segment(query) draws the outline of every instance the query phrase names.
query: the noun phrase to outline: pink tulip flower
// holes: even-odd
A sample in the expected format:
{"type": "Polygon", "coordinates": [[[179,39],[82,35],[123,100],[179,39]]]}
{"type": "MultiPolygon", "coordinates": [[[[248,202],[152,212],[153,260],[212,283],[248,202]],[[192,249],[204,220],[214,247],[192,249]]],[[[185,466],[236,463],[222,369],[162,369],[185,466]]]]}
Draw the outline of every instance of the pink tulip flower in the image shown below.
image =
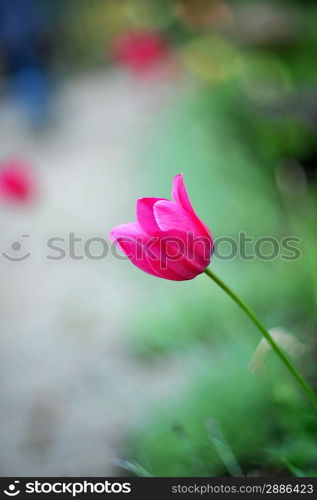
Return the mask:
{"type": "Polygon", "coordinates": [[[173,180],[172,201],[162,198],[142,198],[138,200],[136,208],[137,222],[120,225],[112,229],[109,239],[117,245],[136,267],[152,275],[175,281],[189,280],[204,272],[210,262],[213,246],[212,238],[209,230],[205,224],[199,219],[194,210],[187,194],[182,174],[178,174],[173,180]]]}
{"type": "Polygon", "coordinates": [[[136,72],[141,72],[146,71],[154,67],[167,54],[167,48],[165,43],[161,36],[153,32],[141,30],[143,31],[128,32],[121,34],[114,38],[111,49],[112,55],[114,59],[136,72]]]}
{"type": "Polygon", "coordinates": [[[12,159],[0,164],[0,196],[8,200],[18,202],[28,202],[34,193],[34,181],[29,166],[24,161],[17,159],[12,159]]]}

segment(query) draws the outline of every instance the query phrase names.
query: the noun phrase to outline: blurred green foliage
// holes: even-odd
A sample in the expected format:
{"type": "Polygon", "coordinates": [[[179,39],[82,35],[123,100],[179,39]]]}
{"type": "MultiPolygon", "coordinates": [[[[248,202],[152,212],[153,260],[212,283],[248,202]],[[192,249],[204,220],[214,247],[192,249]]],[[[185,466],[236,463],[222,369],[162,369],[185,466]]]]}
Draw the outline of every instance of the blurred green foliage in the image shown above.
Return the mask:
{"type": "MultiPolygon", "coordinates": [[[[317,108],[314,104],[316,93],[316,69],[315,64],[317,12],[313,4],[300,7],[291,1],[304,27],[284,45],[241,45],[218,34],[194,33],[183,26],[182,50],[185,64],[192,77],[192,86],[180,92],[177,106],[161,118],[161,126],[147,138],[147,148],[139,181],[145,195],[166,196],[171,178],[178,172],[183,172],[196,211],[210,227],[214,237],[236,237],[242,230],[252,237],[271,236],[279,240],[288,234],[300,238],[301,257],[297,260],[243,260],[238,256],[232,260],[212,259],[212,268],[255,309],[268,328],[282,326],[297,337],[306,347],[305,360],[299,356],[296,362],[317,390],[317,377],[315,368],[317,287],[316,237],[316,184],[313,180],[317,157],[316,140],[317,108]]],[[[226,475],[232,473],[225,457],[240,467],[244,474],[277,474],[315,475],[317,468],[317,434],[316,419],[292,382],[273,359],[265,360],[265,367],[255,376],[248,368],[252,354],[260,339],[256,331],[233,303],[205,277],[201,276],[192,282],[173,283],[146,278],[147,293],[152,295],[154,307],[136,313],[128,328],[133,352],[146,362],[164,354],[171,360],[182,354],[187,361],[193,383],[165,407],[153,409],[153,415],[144,422],[131,440],[127,455],[152,475],[183,476],[226,475]],[[208,431],[208,422],[215,421],[225,439],[221,449],[227,450],[222,457],[208,431]]]]}
{"type": "MultiPolygon", "coordinates": [[[[163,134],[156,137],[145,160],[146,167],[144,184],[149,185],[153,180],[159,195],[166,195],[168,180],[179,171],[183,172],[197,211],[210,227],[215,238],[232,236],[237,240],[241,231],[252,237],[268,236],[275,237],[280,241],[283,236],[290,235],[305,239],[298,245],[303,255],[296,261],[281,260],[280,256],[274,260],[243,260],[237,256],[232,260],[221,260],[214,257],[211,265],[263,316],[267,318],[268,326],[284,325],[302,336],[303,331],[296,331],[296,325],[301,317],[308,323],[315,321],[314,268],[310,253],[317,243],[311,224],[307,223],[307,213],[302,214],[308,227],[301,226],[298,213],[294,216],[288,211],[275,180],[274,164],[262,160],[253,143],[249,144],[246,129],[225,107],[229,98],[221,89],[189,101],[187,97],[175,116],[166,120],[163,134]],[[160,165],[164,165],[165,176],[161,175],[160,165]]],[[[157,310],[157,300],[153,300],[153,308],[136,319],[136,336],[133,340],[133,347],[147,353],[172,348],[178,349],[202,338],[209,339],[211,330],[213,342],[225,332],[229,335],[237,321],[247,323],[242,316],[220,291],[214,289],[203,275],[193,282],[176,285],[165,282],[155,285],[153,292],[162,306],[157,310]]],[[[290,201],[303,205],[306,199],[305,195],[295,195],[290,201]]],[[[230,253],[230,248],[222,250],[230,253]]]]}
{"type": "Polygon", "coordinates": [[[235,343],[223,342],[221,348],[200,352],[194,351],[191,356],[187,356],[188,369],[195,373],[191,386],[170,403],[168,407],[155,409],[151,418],[142,424],[130,444],[129,455],[155,476],[193,476],[281,474],[285,465],[285,457],[296,466],[312,473],[311,466],[316,466],[317,424],[312,410],[298,396],[297,390],[272,359],[260,373],[254,374],[248,369],[249,351],[235,343]],[[220,435],[222,440],[220,446],[216,446],[220,435]]]}

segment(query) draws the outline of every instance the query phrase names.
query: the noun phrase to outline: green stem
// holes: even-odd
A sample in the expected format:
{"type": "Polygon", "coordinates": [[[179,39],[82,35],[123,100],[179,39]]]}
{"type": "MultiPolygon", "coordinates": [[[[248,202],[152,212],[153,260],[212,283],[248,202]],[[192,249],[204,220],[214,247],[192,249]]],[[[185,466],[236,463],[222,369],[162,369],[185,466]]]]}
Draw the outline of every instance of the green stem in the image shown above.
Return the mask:
{"type": "Polygon", "coordinates": [[[257,327],[280,359],[281,360],[298,383],[316,410],[317,412],[317,397],[315,393],[308,383],[303,378],[300,374],[297,369],[289,359],[285,353],[274,340],[267,329],[250,309],[228,286],[208,268],[204,272],[227,293],[240,307],[257,327]]]}

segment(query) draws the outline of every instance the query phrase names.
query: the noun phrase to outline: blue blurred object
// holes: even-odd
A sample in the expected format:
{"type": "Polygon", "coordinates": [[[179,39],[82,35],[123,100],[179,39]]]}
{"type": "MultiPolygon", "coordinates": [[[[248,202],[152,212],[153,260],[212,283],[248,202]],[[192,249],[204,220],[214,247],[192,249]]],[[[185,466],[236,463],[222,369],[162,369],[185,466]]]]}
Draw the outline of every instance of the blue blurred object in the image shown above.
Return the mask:
{"type": "Polygon", "coordinates": [[[51,94],[49,72],[51,55],[49,31],[44,9],[47,2],[33,0],[0,0],[0,49],[4,56],[5,63],[8,80],[9,90],[17,101],[24,109],[31,124],[37,127],[42,125],[47,121],[49,114],[49,103],[51,94]]]}
{"type": "Polygon", "coordinates": [[[39,127],[47,122],[49,114],[50,102],[50,88],[48,78],[43,70],[36,68],[24,68],[19,71],[17,71],[12,79],[12,90],[18,102],[24,109],[32,125],[36,127],[39,127]]]}

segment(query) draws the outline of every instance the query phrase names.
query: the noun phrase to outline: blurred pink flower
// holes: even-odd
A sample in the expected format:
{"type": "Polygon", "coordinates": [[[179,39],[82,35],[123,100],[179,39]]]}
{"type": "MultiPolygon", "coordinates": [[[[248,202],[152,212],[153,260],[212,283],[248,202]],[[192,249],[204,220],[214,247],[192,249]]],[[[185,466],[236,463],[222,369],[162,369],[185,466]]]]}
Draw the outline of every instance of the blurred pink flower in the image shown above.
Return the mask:
{"type": "Polygon", "coordinates": [[[22,160],[18,159],[11,159],[0,164],[0,196],[8,200],[20,202],[26,202],[30,200],[34,193],[34,181],[32,173],[29,166],[22,160]]]}
{"type": "Polygon", "coordinates": [[[182,174],[177,174],[173,180],[172,201],[162,198],[142,198],[138,200],[136,208],[137,222],[120,225],[112,229],[109,239],[117,245],[135,266],[152,275],[170,280],[179,281],[192,279],[205,270],[210,262],[213,246],[212,238],[209,230],[205,224],[199,219],[194,210],[187,194],[182,174]]]}
{"type": "Polygon", "coordinates": [[[117,35],[112,42],[111,52],[114,59],[126,66],[137,72],[140,72],[148,70],[156,66],[167,54],[167,47],[165,42],[159,34],[149,31],[139,30],[141,31],[127,32],[117,35]]]}

